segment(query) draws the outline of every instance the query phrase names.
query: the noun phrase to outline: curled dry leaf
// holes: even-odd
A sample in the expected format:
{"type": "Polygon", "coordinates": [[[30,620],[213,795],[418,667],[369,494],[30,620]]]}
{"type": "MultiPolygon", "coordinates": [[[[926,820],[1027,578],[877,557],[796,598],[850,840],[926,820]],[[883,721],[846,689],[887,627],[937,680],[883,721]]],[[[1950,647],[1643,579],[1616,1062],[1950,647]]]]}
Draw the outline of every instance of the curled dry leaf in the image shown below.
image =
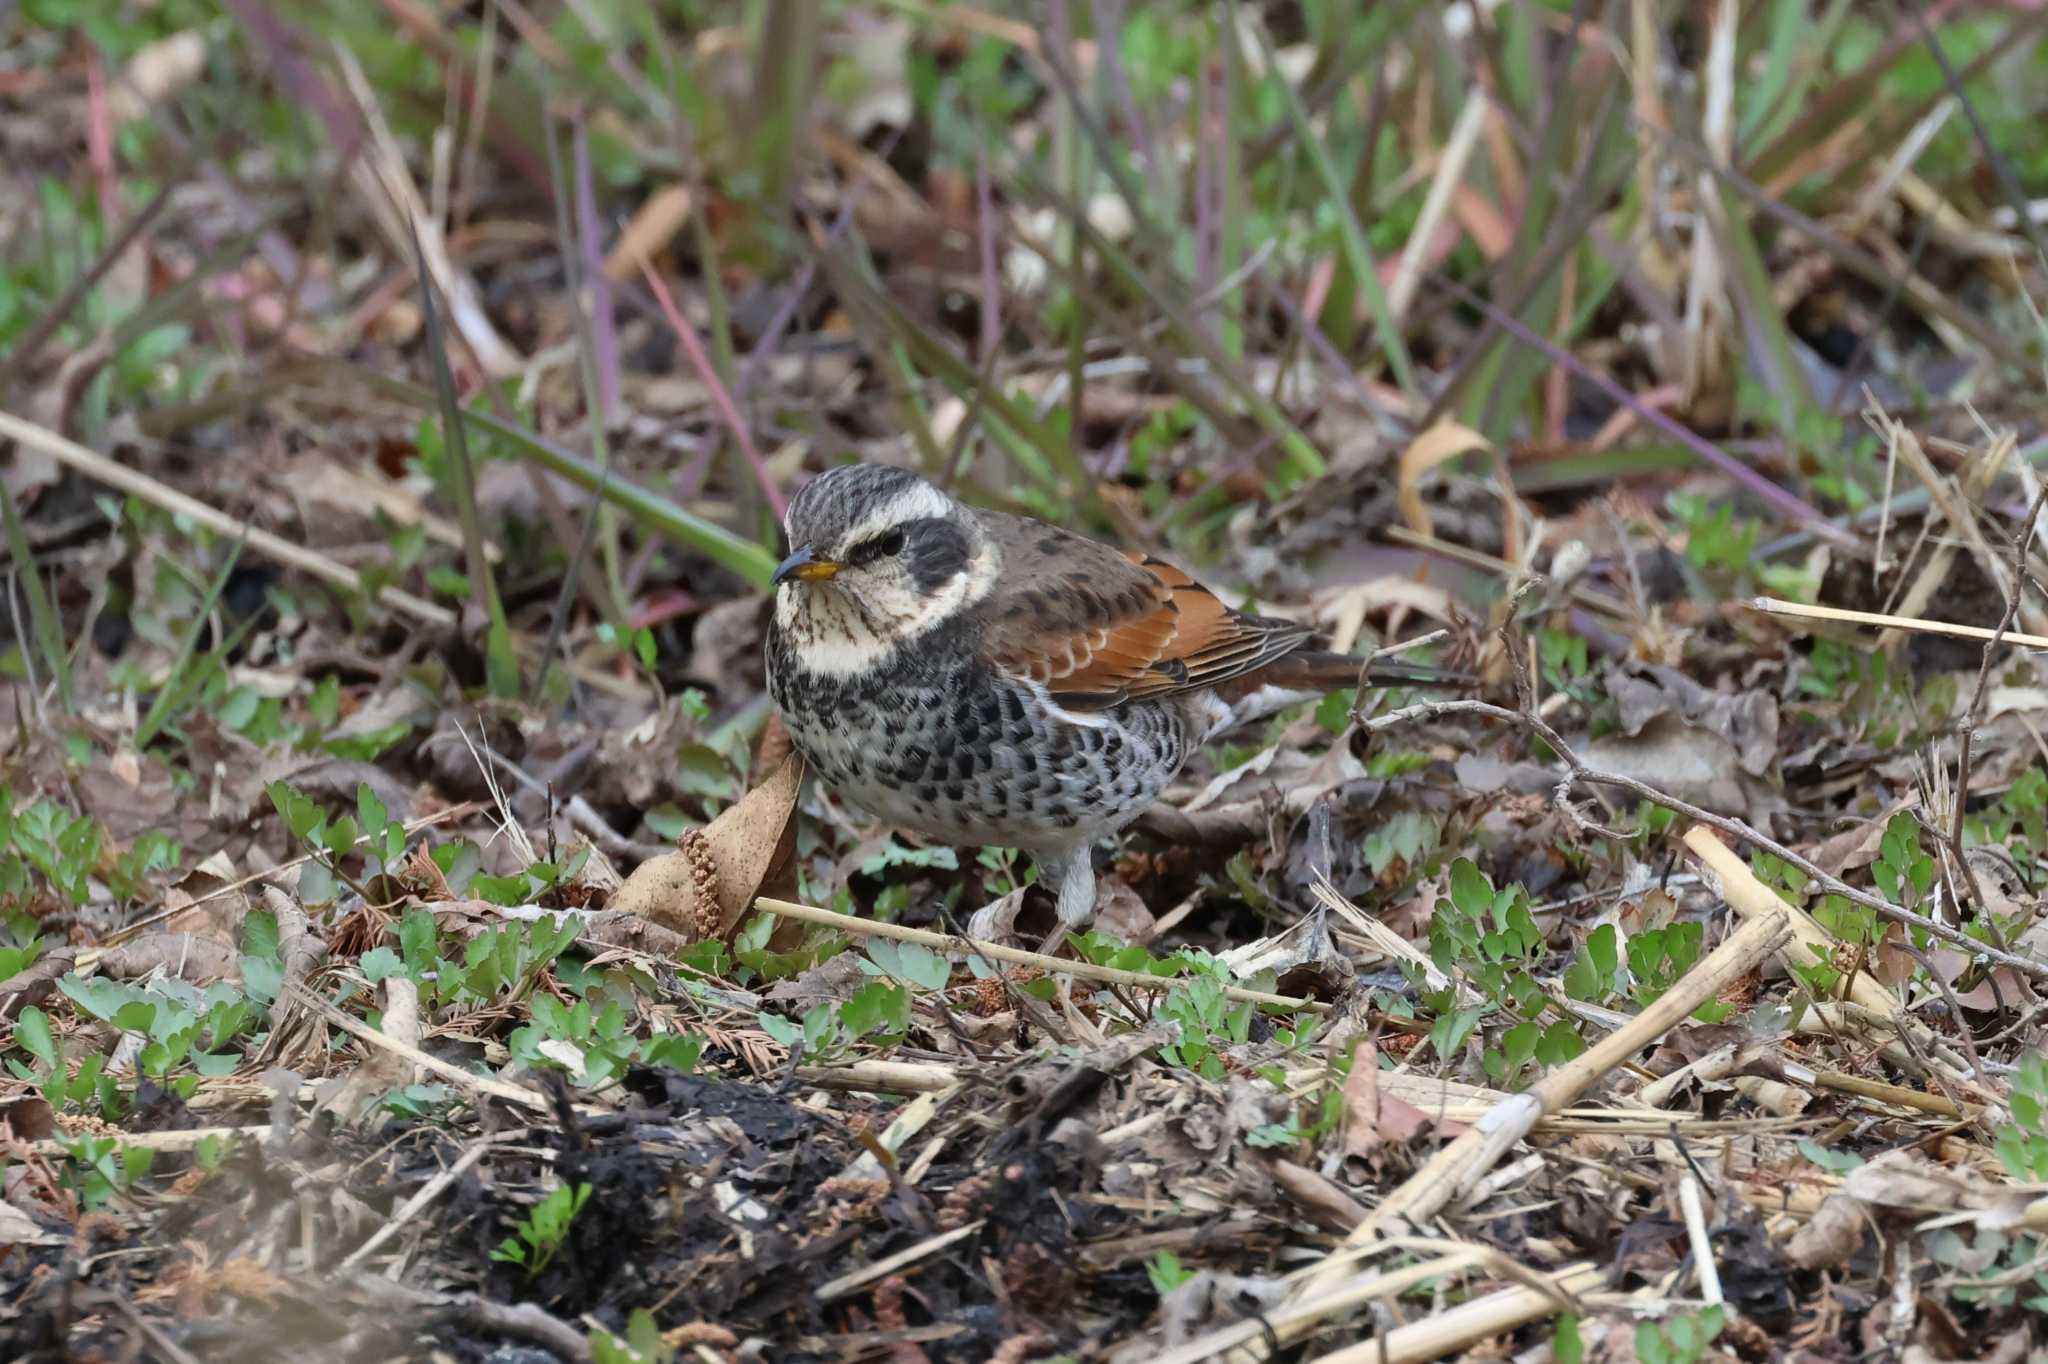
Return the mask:
{"type": "Polygon", "coordinates": [[[693,831],[676,851],[647,860],[630,875],[613,898],[610,908],[639,916],[683,935],[689,941],[732,935],[757,896],[794,893],[795,806],[801,783],[801,761],[792,754],[760,784],[701,830],[693,831]]]}
{"type": "Polygon", "coordinates": [[[1775,698],[1759,689],[1734,695],[1705,688],[1674,669],[1642,664],[1615,667],[1608,680],[1608,690],[1617,703],[1621,733],[1633,737],[1662,715],[1676,715],[1688,726],[1709,731],[1727,742],[1743,772],[1762,778],[1773,771],[1779,759],[1779,714],[1775,698]]]}
{"type": "Polygon", "coordinates": [[[1873,1224],[1859,1201],[1845,1194],[1838,1193],[1827,1198],[1811,1219],[1794,1234],[1787,1249],[1787,1257],[1796,1266],[1807,1270],[1843,1265],[1857,1252],[1873,1224]]]}
{"type": "Polygon", "coordinates": [[[615,909],[593,913],[580,937],[583,941],[604,947],[631,952],[642,952],[660,956],[673,956],[688,944],[689,940],[679,934],[637,916],[615,909]]]}
{"type": "Polygon", "coordinates": [[[57,1134],[54,1111],[48,1101],[37,1095],[27,1094],[0,1101],[0,1141],[31,1141],[49,1138],[57,1134]]]}
{"type": "Polygon", "coordinates": [[[1424,475],[1438,466],[1464,453],[1493,448],[1485,436],[1455,421],[1442,420],[1419,434],[1402,453],[1397,471],[1399,503],[1403,518],[1411,530],[1420,535],[1433,537],[1434,529],[1420,491],[1420,481],[1424,475]]]}
{"type": "Polygon", "coordinates": [[[0,1245],[33,1247],[62,1245],[71,1238],[66,1233],[46,1230],[24,1211],[7,1202],[0,1202],[0,1245]]]}

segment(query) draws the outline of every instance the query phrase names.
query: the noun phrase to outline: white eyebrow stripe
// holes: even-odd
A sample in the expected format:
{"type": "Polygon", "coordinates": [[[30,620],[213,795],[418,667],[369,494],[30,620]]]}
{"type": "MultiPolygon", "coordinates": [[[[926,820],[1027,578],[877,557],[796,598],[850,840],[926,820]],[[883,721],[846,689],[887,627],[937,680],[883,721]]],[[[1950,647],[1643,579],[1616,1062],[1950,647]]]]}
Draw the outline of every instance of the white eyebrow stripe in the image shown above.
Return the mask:
{"type": "Polygon", "coordinates": [[[915,520],[933,517],[948,517],[955,513],[955,503],[930,484],[918,483],[911,486],[878,507],[846,533],[842,548],[857,544],[887,529],[915,520]]]}

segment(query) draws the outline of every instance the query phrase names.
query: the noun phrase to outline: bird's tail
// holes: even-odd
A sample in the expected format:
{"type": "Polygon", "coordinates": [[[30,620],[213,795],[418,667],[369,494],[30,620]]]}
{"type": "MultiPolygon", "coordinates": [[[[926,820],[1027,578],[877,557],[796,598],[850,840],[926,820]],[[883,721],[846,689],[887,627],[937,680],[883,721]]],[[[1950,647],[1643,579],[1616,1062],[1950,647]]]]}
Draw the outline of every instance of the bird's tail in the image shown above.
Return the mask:
{"type": "Polygon", "coordinates": [[[1322,693],[1356,687],[1362,683],[1376,687],[1409,687],[1454,688],[1472,686],[1476,680],[1469,674],[1388,660],[1368,662],[1361,658],[1319,650],[1298,650],[1272,662],[1244,679],[1256,686],[1266,686],[1322,693]]]}
{"type": "Polygon", "coordinates": [[[1210,737],[1269,716],[1292,706],[1317,701],[1329,693],[1352,691],[1363,681],[1372,687],[1457,687],[1475,685],[1476,679],[1466,674],[1389,661],[1373,663],[1368,667],[1365,659],[1325,651],[1305,650],[1291,653],[1245,675],[1216,686],[1204,702],[1196,719],[1197,731],[1210,737]]]}

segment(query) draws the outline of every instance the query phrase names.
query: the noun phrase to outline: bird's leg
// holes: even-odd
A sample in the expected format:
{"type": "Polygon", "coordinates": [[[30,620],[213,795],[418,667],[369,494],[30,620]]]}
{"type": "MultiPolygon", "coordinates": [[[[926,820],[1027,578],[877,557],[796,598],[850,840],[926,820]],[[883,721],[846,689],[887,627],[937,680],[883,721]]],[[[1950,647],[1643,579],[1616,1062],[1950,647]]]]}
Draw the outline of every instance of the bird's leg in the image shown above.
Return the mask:
{"type": "Polygon", "coordinates": [[[1074,846],[1044,855],[1040,861],[1042,875],[1057,893],[1056,927],[1037,950],[1042,953],[1052,953],[1064,940],[1069,931],[1077,929],[1091,920],[1095,912],[1097,884],[1093,868],[1090,843],[1085,840],[1074,846]]]}

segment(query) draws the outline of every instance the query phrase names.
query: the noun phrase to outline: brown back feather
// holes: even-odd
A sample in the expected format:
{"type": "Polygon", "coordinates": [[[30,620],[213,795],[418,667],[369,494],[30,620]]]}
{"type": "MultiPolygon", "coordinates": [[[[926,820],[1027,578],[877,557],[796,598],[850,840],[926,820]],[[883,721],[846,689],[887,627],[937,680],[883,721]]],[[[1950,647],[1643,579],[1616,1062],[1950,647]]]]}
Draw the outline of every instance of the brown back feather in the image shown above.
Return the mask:
{"type": "Polygon", "coordinates": [[[1301,647],[1312,635],[1307,626],[1238,613],[1180,569],[1155,558],[1132,556],[1046,523],[984,511],[981,522],[1001,554],[1000,580],[983,604],[985,655],[998,667],[1044,684],[1064,704],[1080,708],[1106,707],[1133,698],[1165,696],[1214,685],[1249,673],[1301,647]]]}

